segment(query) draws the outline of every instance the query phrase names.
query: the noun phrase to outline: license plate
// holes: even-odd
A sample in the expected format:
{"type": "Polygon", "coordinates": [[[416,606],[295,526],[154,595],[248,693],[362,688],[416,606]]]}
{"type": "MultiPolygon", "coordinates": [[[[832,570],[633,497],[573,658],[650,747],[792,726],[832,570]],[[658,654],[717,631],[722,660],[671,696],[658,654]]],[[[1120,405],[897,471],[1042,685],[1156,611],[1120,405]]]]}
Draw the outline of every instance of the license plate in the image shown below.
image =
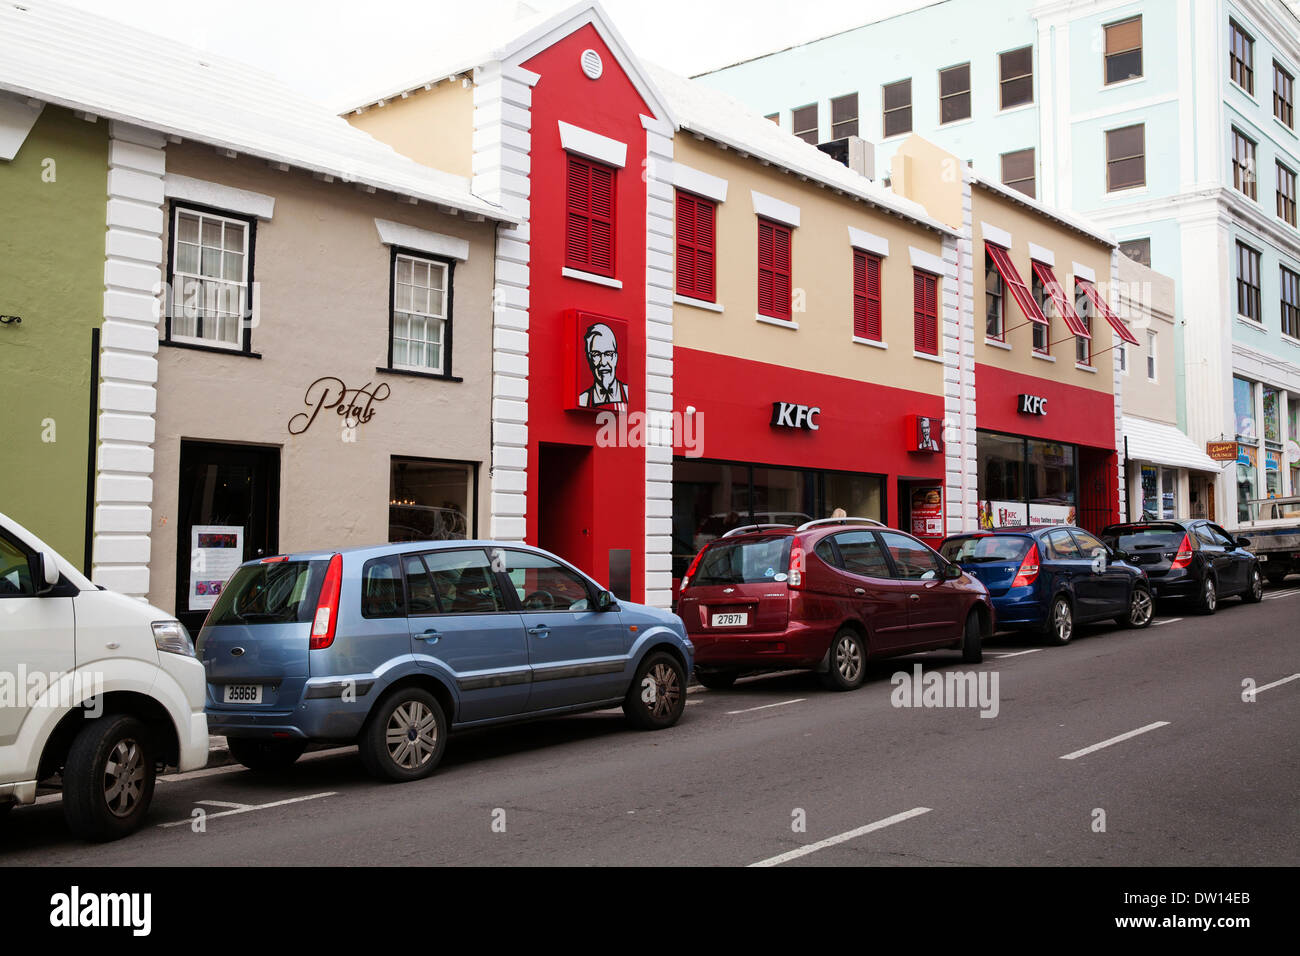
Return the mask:
{"type": "Polygon", "coordinates": [[[227,684],[224,689],[224,703],[237,703],[260,704],[262,700],[263,685],[227,684]]]}
{"type": "Polygon", "coordinates": [[[748,622],[748,613],[714,613],[712,616],[712,627],[726,627],[747,626],[748,622]]]}
{"type": "Polygon", "coordinates": [[[1262,555],[1257,555],[1257,559],[1261,562],[1267,562],[1269,556],[1265,554],[1260,554],[1262,555]]]}

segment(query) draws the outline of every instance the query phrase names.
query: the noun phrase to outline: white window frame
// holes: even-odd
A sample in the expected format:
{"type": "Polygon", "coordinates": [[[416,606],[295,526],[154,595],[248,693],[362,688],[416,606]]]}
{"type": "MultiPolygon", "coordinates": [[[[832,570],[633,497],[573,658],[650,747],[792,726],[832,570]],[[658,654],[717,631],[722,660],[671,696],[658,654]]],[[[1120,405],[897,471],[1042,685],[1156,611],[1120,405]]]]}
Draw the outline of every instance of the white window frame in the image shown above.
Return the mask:
{"type": "MultiPolygon", "coordinates": [[[[177,202],[173,205],[170,227],[171,253],[169,287],[166,292],[169,342],[207,347],[237,352],[245,351],[245,331],[252,313],[251,293],[249,277],[251,267],[250,244],[252,224],[249,220],[177,202]],[[176,290],[181,280],[212,281],[239,289],[236,340],[232,342],[215,336],[178,334],[176,330],[176,290]],[[199,261],[197,273],[184,272],[179,269],[180,221],[182,214],[199,218],[199,261]],[[223,231],[222,266],[219,276],[203,276],[202,271],[203,226],[205,221],[221,222],[223,231]],[[242,228],[243,240],[242,250],[243,266],[240,279],[234,280],[224,278],[224,256],[227,251],[224,245],[224,233],[227,223],[242,228]]],[[[204,317],[195,316],[197,333],[204,317]]]]}
{"type": "MultiPolygon", "coordinates": [[[[390,278],[392,289],[389,342],[392,369],[446,377],[451,374],[448,366],[449,338],[452,318],[450,311],[452,270],[449,263],[437,258],[408,251],[394,250],[390,278]],[[410,309],[400,308],[398,302],[398,266],[402,260],[441,269],[443,278],[442,287],[442,315],[410,309]],[[395,346],[399,337],[397,331],[397,317],[399,312],[408,316],[418,316],[427,323],[438,323],[439,335],[437,339],[440,360],[438,367],[408,362],[397,362],[395,355],[395,346]]],[[[429,338],[418,340],[411,337],[408,324],[408,335],[401,337],[403,341],[408,343],[408,356],[410,343],[433,344],[429,338]]]]}
{"type": "Polygon", "coordinates": [[[1158,337],[1156,331],[1147,330],[1147,380],[1152,383],[1158,382],[1157,339],[1158,337]]]}

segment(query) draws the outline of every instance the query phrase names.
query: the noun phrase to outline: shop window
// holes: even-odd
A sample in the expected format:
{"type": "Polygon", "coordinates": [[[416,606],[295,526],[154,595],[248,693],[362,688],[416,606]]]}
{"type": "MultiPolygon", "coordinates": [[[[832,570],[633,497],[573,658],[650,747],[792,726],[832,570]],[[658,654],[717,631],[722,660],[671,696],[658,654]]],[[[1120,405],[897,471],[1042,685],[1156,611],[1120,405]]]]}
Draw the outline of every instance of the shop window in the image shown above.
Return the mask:
{"type": "Polygon", "coordinates": [[[676,250],[677,294],[711,302],[716,301],[716,203],[688,193],[679,191],[676,196],[676,250]]]}
{"type": "Polygon", "coordinates": [[[1141,465],[1142,520],[1161,520],[1174,519],[1176,515],[1176,495],[1177,473],[1174,469],[1162,468],[1152,465],[1141,465]]]}
{"type": "Polygon", "coordinates": [[[785,320],[791,320],[791,293],[792,289],[791,266],[792,231],[790,227],[760,218],[758,225],[758,314],[785,320]]]}
{"type": "Polygon", "coordinates": [[[1035,166],[1035,150],[1030,148],[1007,153],[1001,155],[1001,180],[1003,184],[1032,198],[1036,197],[1035,166]]]}
{"type": "Polygon", "coordinates": [[[1256,143],[1233,127],[1232,132],[1232,146],[1233,150],[1232,161],[1234,188],[1249,198],[1257,200],[1256,153],[1256,143]]]}
{"type": "Polygon", "coordinates": [[[939,355],[938,333],[937,276],[918,270],[914,270],[914,348],[917,352],[934,355],[939,355]]]}
{"type": "Polygon", "coordinates": [[[389,542],[464,539],[469,538],[474,532],[474,486],[476,482],[475,466],[471,464],[410,458],[393,457],[390,463],[389,542]]]}
{"type": "Polygon", "coordinates": [[[1276,194],[1277,216],[1290,225],[1297,226],[1297,177],[1295,172],[1277,161],[1276,166],[1276,194]]]}
{"type": "Polygon", "coordinates": [[[1106,131],[1107,192],[1145,186],[1145,124],[1136,124],[1106,131]]]}
{"type": "Polygon", "coordinates": [[[1074,445],[1030,439],[1026,443],[1026,492],[1029,503],[1028,518],[1030,523],[1050,523],[1075,524],[1075,486],[1076,462],[1074,445]]]}
{"type": "Polygon", "coordinates": [[[856,250],[854,250],[854,337],[875,341],[882,341],[881,282],[881,257],[856,250]]]}
{"type": "Polygon", "coordinates": [[[1277,389],[1265,386],[1262,390],[1263,430],[1264,446],[1264,491],[1266,496],[1278,496],[1283,495],[1281,463],[1284,456],[1282,441],[1281,394],[1277,389]]]}
{"type": "Polygon", "coordinates": [[[1236,472],[1238,499],[1238,520],[1250,520],[1250,510],[1246,502],[1250,499],[1258,498],[1257,471],[1259,434],[1256,421],[1254,384],[1244,379],[1233,377],[1233,398],[1236,438],[1239,444],[1236,472]]]}
{"type": "Polygon", "coordinates": [[[985,279],[986,319],[986,337],[1002,341],[1005,327],[1004,318],[1004,307],[1005,291],[1002,278],[991,255],[986,250],[985,279]]]}
{"type": "Polygon", "coordinates": [[[1240,316],[1258,322],[1262,321],[1260,270],[1261,256],[1259,252],[1241,242],[1237,242],[1237,311],[1240,316]]]}
{"type": "Polygon", "coordinates": [[[940,123],[944,124],[971,118],[971,94],[970,63],[959,65],[939,70],[940,123]]]}
{"type": "Polygon", "coordinates": [[[833,139],[859,135],[859,97],[857,92],[831,99],[831,135],[833,139]]]}
{"type": "Polygon", "coordinates": [[[610,277],[614,275],[615,199],[614,193],[616,173],[615,168],[572,154],[567,154],[566,230],[565,265],[573,269],[610,277]]]}
{"type": "Polygon", "coordinates": [[[172,208],[168,287],[170,291],[167,331],[167,342],[246,351],[251,349],[251,290],[255,220],[198,208],[176,205],[172,208]]]}
{"type": "Polygon", "coordinates": [[[1143,76],[1142,27],[1141,15],[1104,26],[1105,38],[1104,71],[1107,85],[1143,76]]]}
{"type": "Polygon", "coordinates": [[[818,105],[814,103],[792,110],[792,131],[795,136],[812,145],[816,145],[819,141],[818,122],[818,105]]]}
{"type": "Polygon", "coordinates": [[[1230,20],[1229,26],[1230,40],[1230,79],[1252,96],[1254,91],[1253,78],[1253,51],[1254,39],[1235,22],[1230,20]]]}
{"type": "Polygon", "coordinates": [[[1290,129],[1294,129],[1294,76],[1275,61],[1273,62],[1274,78],[1273,109],[1274,116],[1290,129]]]}
{"type": "Polygon", "coordinates": [[[882,89],[883,123],[883,137],[887,138],[912,131],[912,101],[911,78],[884,85],[882,89]]]}
{"type": "Polygon", "coordinates": [[[450,314],[452,261],[401,252],[393,252],[389,362],[390,368],[444,375],[451,375],[451,318],[450,314]]]}
{"type": "Polygon", "coordinates": [[[1033,101],[1033,49],[1031,45],[1015,50],[1005,52],[999,55],[1000,80],[1000,108],[1004,110],[1033,101]]]}
{"type": "Polygon", "coordinates": [[[1119,251],[1128,258],[1145,266],[1151,267],[1151,238],[1141,238],[1123,241],[1119,245],[1119,251]]]}
{"type": "Polygon", "coordinates": [[[977,457],[979,473],[980,498],[998,502],[1024,502],[1026,493],[1024,475],[1024,443],[1022,439],[981,431],[977,435],[977,457]]]}
{"type": "MultiPolygon", "coordinates": [[[[1300,274],[1284,266],[1280,266],[1280,307],[1281,331],[1285,335],[1300,339],[1300,274]]],[[[1300,488],[1295,492],[1300,494],[1300,488]]]]}
{"type": "MultiPolygon", "coordinates": [[[[1300,443],[1300,396],[1295,393],[1289,393],[1287,402],[1288,414],[1288,426],[1287,431],[1289,443],[1300,443]]],[[[1290,463],[1290,495],[1300,495],[1300,460],[1295,460],[1290,463]]]]}

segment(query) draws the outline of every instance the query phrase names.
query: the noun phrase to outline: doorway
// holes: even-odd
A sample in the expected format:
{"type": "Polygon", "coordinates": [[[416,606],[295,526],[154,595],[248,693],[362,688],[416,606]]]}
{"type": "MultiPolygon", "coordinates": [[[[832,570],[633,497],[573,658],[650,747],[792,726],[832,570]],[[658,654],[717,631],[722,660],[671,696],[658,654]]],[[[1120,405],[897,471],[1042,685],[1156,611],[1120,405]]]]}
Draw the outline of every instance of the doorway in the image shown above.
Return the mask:
{"type": "Polygon", "coordinates": [[[593,569],[592,531],[594,483],[591,446],[543,443],[539,445],[538,486],[538,546],[589,572],[593,569]]]}
{"type": "Polygon", "coordinates": [[[280,448],[182,440],[178,496],[176,616],[195,636],[236,566],[249,559],[272,555],[278,552],[280,448]]]}

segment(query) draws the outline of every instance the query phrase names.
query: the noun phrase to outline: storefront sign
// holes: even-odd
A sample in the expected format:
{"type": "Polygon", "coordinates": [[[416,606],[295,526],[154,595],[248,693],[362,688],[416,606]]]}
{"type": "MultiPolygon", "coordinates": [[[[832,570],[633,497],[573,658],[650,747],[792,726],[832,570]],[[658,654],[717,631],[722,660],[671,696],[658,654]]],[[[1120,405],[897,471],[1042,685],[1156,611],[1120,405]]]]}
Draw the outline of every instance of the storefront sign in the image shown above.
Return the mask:
{"type": "Polygon", "coordinates": [[[358,388],[348,388],[343,380],[328,375],[317,379],[309,385],[304,395],[304,402],[312,411],[293,416],[288,423],[288,431],[294,435],[303,434],[314,422],[321,411],[333,409],[347,427],[356,427],[370,421],[376,413],[375,404],[386,400],[392,391],[386,383],[381,383],[372,389],[369,382],[358,388]]]}
{"type": "Polygon", "coordinates": [[[941,419],[913,415],[914,421],[909,431],[908,451],[939,452],[943,450],[943,423],[941,419]]]}
{"type": "Polygon", "coordinates": [[[1018,404],[1017,409],[1019,413],[1043,416],[1047,415],[1047,399],[1043,397],[1029,394],[1020,394],[1018,397],[1018,404]]]}
{"type": "Polygon", "coordinates": [[[1238,443],[1226,441],[1214,441],[1206,443],[1206,455],[1214,461],[1235,461],[1238,456],[1238,443]]]}
{"type": "Polygon", "coordinates": [[[820,427],[814,418],[822,412],[820,407],[778,401],[773,403],[771,425],[775,427],[799,428],[816,432],[820,427]]]}
{"type": "Polygon", "coordinates": [[[238,526],[195,525],[191,530],[191,560],[188,611],[212,609],[224,585],[243,560],[244,527],[238,526]]]}
{"type": "Polygon", "coordinates": [[[619,412],[627,410],[631,392],[628,382],[634,380],[630,366],[630,345],[626,320],[570,309],[566,322],[567,331],[566,408],[597,411],[604,410],[619,412]]]}
{"type": "Polygon", "coordinates": [[[943,536],[942,506],[943,498],[941,485],[913,485],[910,498],[911,534],[920,537],[939,537],[943,536]]]}
{"type": "Polygon", "coordinates": [[[984,529],[1026,525],[1028,521],[1027,507],[1024,501],[1007,501],[987,500],[981,502],[979,508],[979,526],[984,529]]]}

